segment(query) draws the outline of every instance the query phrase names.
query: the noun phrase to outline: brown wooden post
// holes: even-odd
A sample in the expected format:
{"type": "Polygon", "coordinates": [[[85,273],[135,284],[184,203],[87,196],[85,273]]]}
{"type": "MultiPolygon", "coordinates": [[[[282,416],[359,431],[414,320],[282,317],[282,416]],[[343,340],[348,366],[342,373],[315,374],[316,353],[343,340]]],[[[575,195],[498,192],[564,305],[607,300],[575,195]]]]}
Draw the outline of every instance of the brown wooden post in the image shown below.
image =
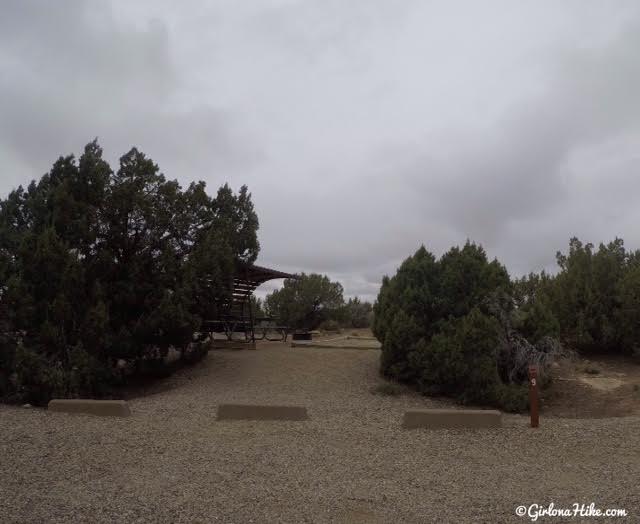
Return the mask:
{"type": "Polygon", "coordinates": [[[251,322],[252,336],[252,340],[254,344],[256,340],[255,335],[255,314],[250,301],[250,314],[251,322]]]}
{"type": "Polygon", "coordinates": [[[539,425],[538,400],[537,366],[530,365],[528,370],[529,378],[529,393],[530,411],[531,427],[536,429],[539,425]]]}
{"type": "Polygon", "coordinates": [[[256,345],[255,332],[254,323],[253,310],[251,298],[252,297],[252,293],[251,292],[248,296],[249,317],[250,321],[251,337],[251,349],[256,349],[256,345]]]}

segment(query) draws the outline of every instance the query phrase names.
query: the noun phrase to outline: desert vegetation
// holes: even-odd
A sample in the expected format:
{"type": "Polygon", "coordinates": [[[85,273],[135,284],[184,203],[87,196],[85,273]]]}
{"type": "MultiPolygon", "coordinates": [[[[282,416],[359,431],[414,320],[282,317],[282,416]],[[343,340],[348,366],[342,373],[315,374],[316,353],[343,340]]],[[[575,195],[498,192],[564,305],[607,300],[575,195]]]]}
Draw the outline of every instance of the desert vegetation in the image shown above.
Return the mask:
{"type": "MultiPolygon", "coordinates": [[[[6,400],[42,404],[54,396],[104,396],[133,373],[167,374],[165,356],[173,348],[184,362],[194,362],[205,353],[196,338],[202,319],[215,316],[219,303],[228,298],[237,264],[253,263],[258,254],[258,220],[246,185],[237,194],[224,184],[214,197],[207,194],[204,182],[192,183],[185,189],[160,173],[158,165],[134,148],[121,157],[117,171],[109,166],[97,141],[92,141],[79,158],[59,157],[49,172],[26,188],[19,187],[0,202],[0,396],[6,400]]],[[[256,316],[270,315],[292,328],[336,330],[371,326],[382,344],[381,371],[387,378],[412,385],[425,394],[452,396],[464,403],[498,406],[511,412],[527,409],[526,382],[528,365],[537,363],[544,384],[551,361],[564,352],[640,355],[640,252],[626,252],[621,238],[597,248],[573,238],[567,254],[557,253],[558,271],[511,279],[505,267],[497,260],[490,261],[482,247],[471,242],[451,249],[438,259],[423,247],[404,261],[393,278],[384,277],[375,306],[356,297],[345,300],[343,286],[322,274],[299,274],[262,300],[251,298],[256,316]]]]}
{"type": "Polygon", "coordinates": [[[88,144],[78,160],[73,156],[59,157],[49,172],[26,188],[19,187],[0,202],[0,396],[7,400],[43,403],[53,396],[107,395],[110,387],[123,381],[123,368],[135,371],[160,369],[169,348],[176,348],[183,360],[192,361],[204,353],[193,340],[203,317],[211,313],[229,292],[236,263],[252,263],[260,250],[256,235],[258,220],[246,186],[236,194],[226,185],[220,187],[215,198],[207,194],[204,182],[194,182],[184,189],[174,180],[167,180],[153,161],[134,148],[120,158],[118,170],[112,170],[96,140],[88,144]]]}
{"type": "Polygon", "coordinates": [[[354,297],[344,300],[343,287],[340,283],[331,281],[327,275],[301,273],[296,279],[286,279],[282,288],[267,295],[264,302],[264,307],[269,314],[277,318],[283,323],[293,328],[300,328],[311,329],[322,328],[330,331],[334,331],[344,328],[364,328],[370,326],[373,318],[373,308],[372,304],[354,297]]]}
{"type": "Polygon", "coordinates": [[[627,253],[620,238],[596,250],[574,238],[570,241],[568,254],[557,253],[559,271],[553,275],[543,272],[511,280],[505,267],[496,260],[489,261],[482,246],[467,241],[463,248],[453,247],[438,260],[422,246],[413,256],[406,259],[392,278],[385,277],[375,307],[374,333],[382,342],[381,372],[388,378],[413,385],[426,394],[453,396],[463,402],[498,406],[509,411],[521,411],[527,407],[526,390],[527,367],[536,363],[545,384],[552,360],[569,351],[638,355],[640,296],[638,252],[627,253]]]}
{"type": "Polygon", "coordinates": [[[519,309],[522,313],[522,322],[528,330],[542,329],[558,333],[566,344],[582,353],[626,354],[640,357],[640,251],[626,251],[623,240],[618,238],[607,244],[600,244],[596,250],[592,243],[584,243],[576,238],[571,238],[568,253],[557,252],[558,272],[552,275],[543,272],[526,276],[514,281],[514,298],[519,309]]]}

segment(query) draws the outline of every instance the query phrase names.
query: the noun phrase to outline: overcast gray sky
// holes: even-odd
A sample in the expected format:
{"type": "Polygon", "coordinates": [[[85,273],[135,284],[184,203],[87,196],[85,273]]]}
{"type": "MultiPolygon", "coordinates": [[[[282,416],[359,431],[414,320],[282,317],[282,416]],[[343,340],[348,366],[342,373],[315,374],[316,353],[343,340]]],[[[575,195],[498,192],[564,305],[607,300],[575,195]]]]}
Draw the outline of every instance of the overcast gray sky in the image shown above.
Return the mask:
{"type": "Polygon", "coordinates": [[[222,184],[249,185],[260,220],[261,264],[287,270],[326,273],[343,283],[346,294],[375,298],[382,275],[393,273],[399,262],[423,244],[438,255],[469,238],[481,243],[515,275],[554,266],[555,253],[573,236],[596,243],[622,236],[629,248],[640,248],[640,1],[415,1],[351,0],[175,1],[2,0],[0,19],[0,195],[43,174],[60,154],[77,153],[97,135],[112,166],[134,144],[156,161],[169,179],[206,181],[212,193],[222,184]]]}

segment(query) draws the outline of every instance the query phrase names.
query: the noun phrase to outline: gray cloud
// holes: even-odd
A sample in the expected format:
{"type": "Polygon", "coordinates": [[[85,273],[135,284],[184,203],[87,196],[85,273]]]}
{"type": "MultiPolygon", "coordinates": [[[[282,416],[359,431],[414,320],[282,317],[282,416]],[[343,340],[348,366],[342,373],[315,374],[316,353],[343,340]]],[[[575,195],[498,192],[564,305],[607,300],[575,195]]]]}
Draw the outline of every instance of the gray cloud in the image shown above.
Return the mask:
{"type": "Polygon", "coordinates": [[[631,247],[640,247],[635,196],[640,188],[640,61],[640,10],[636,3],[554,2],[517,3],[499,1],[459,4],[444,2],[337,1],[191,2],[188,9],[168,0],[135,3],[65,0],[55,3],[4,1],[0,30],[0,193],[43,174],[59,154],[81,151],[82,145],[97,135],[112,163],[133,144],[148,152],[169,178],[206,180],[213,191],[226,180],[236,187],[248,182],[261,220],[261,263],[293,271],[324,272],[342,281],[347,293],[374,298],[382,275],[390,272],[422,243],[437,254],[470,237],[480,242],[515,274],[552,267],[555,253],[574,234],[595,242],[622,236],[631,247]]]}
{"type": "Polygon", "coordinates": [[[112,162],[133,145],[140,147],[157,161],[169,176],[185,179],[208,176],[211,171],[222,171],[252,164],[260,155],[257,146],[252,146],[229,112],[212,104],[201,103],[180,107],[180,78],[170,53],[168,27],[158,19],[146,20],[142,28],[118,21],[109,5],[78,0],[47,5],[37,2],[10,2],[4,5],[0,39],[4,75],[0,81],[0,119],[0,148],[18,164],[19,178],[6,175],[12,184],[25,181],[24,172],[33,177],[43,173],[57,156],[79,151],[90,138],[98,135],[112,162]]]}

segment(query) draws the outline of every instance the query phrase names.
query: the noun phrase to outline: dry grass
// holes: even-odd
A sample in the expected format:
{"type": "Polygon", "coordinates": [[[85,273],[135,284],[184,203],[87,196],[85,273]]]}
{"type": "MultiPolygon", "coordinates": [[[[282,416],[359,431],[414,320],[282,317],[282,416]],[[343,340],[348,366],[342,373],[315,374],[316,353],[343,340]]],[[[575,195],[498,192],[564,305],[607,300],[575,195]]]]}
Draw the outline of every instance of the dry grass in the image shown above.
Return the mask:
{"type": "Polygon", "coordinates": [[[554,502],[557,507],[583,501],[601,507],[625,507],[633,513],[629,523],[639,519],[640,417],[587,420],[542,417],[539,430],[528,429],[525,416],[504,416],[506,427],[500,430],[462,431],[409,431],[399,428],[404,410],[447,405],[409,392],[394,396],[370,394],[372,389],[384,384],[377,374],[379,351],[297,350],[277,343],[262,343],[258,351],[212,351],[202,363],[169,379],[161,393],[131,400],[132,418],[110,419],[0,406],[0,521],[5,522],[510,522],[524,522],[513,514],[516,505],[554,502]],[[217,404],[224,403],[282,403],[307,405],[311,419],[306,422],[215,422],[217,404]]]}

